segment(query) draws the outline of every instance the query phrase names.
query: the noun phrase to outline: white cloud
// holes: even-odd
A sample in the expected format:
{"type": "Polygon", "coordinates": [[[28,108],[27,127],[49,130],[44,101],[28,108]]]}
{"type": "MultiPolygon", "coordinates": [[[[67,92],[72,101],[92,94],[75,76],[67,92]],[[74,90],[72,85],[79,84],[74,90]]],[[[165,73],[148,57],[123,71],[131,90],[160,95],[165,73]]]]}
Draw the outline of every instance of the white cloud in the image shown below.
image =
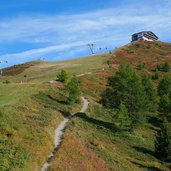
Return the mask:
{"type": "MultiPolygon", "coordinates": [[[[171,16],[170,9],[166,8],[158,9],[158,12],[151,14],[151,8],[141,7],[142,12],[140,16],[138,7],[131,9],[126,6],[120,9],[114,8],[81,14],[73,15],[48,16],[26,17],[20,17],[5,21],[0,22],[0,42],[8,41],[6,42],[17,41],[26,41],[34,43],[37,42],[49,42],[58,43],[58,39],[63,41],[72,39],[75,40],[74,38],[80,38],[82,35],[88,37],[96,37],[94,38],[100,37],[101,34],[105,34],[107,32],[114,32],[114,30],[110,30],[110,27],[117,27],[122,26],[128,27],[132,25],[139,25],[142,27],[153,27],[157,25],[159,29],[159,27],[167,27],[171,25],[171,16]],[[97,36],[93,36],[95,31],[97,36]]],[[[153,9],[156,9],[155,6],[154,4],[153,9]]],[[[124,30],[120,28],[122,31],[124,30]]]]}
{"type": "Polygon", "coordinates": [[[77,42],[68,44],[64,44],[53,46],[49,46],[44,48],[34,49],[33,49],[19,53],[11,54],[2,55],[1,58],[9,58],[9,57],[13,58],[17,57],[18,58],[22,58],[29,57],[35,55],[39,56],[41,55],[55,51],[60,51],[71,48],[80,46],[84,46],[87,42],[81,41],[79,42],[77,42]]]}

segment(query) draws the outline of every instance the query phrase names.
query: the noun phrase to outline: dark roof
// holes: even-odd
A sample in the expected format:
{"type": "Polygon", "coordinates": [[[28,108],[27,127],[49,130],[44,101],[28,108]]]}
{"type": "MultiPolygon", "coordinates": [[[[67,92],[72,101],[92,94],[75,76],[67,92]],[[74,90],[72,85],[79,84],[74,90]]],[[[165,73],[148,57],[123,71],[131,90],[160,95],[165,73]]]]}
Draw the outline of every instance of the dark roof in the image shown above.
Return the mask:
{"type": "Polygon", "coordinates": [[[156,35],[151,31],[143,31],[135,33],[131,36],[142,33],[150,33],[154,35],[157,39],[159,39],[157,35],[156,35]]]}

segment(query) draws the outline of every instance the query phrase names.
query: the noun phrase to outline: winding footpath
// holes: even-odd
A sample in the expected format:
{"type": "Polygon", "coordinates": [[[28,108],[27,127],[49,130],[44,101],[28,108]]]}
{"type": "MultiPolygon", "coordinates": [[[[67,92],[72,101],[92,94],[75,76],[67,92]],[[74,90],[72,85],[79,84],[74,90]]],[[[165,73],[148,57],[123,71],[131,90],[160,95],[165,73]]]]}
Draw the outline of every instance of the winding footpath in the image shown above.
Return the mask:
{"type": "MultiPolygon", "coordinates": [[[[57,128],[55,131],[54,141],[54,145],[55,145],[53,150],[52,151],[49,156],[48,156],[46,161],[41,169],[41,171],[48,171],[49,168],[51,164],[52,160],[54,156],[57,152],[61,144],[63,135],[66,127],[67,125],[67,124],[71,118],[73,116],[69,115],[71,116],[66,117],[57,128]]],[[[84,97],[81,97],[82,101],[83,101],[83,105],[81,110],[79,111],[83,113],[88,109],[89,103],[88,99],[84,97]]]]}

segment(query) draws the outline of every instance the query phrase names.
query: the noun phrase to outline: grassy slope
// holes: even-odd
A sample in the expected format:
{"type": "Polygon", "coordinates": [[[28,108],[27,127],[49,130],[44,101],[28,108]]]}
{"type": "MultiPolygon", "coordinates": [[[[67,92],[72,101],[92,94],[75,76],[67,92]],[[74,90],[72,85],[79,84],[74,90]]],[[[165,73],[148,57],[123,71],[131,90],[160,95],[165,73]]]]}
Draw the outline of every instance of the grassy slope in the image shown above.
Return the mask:
{"type": "Polygon", "coordinates": [[[104,67],[102,66],[105,60],[106,61],[109,57],[109,56],[105,54],[103,55],[95,55],[91,57],[88,57],[70,60],[66,61],[54,62],[45,62],[41,61],[37,62],[33,62],[31,66],[23,72],[14,77],[13,76],[9,77],[4,77],[3,80],[5,80],[7,79],[14,82],[21,82],[38,83],[42,83],[51,80],[56,79],[57,72],[64,68],[72,74],[81,74],[83,73],[93,71],[91,70],[100,68],[104,67]],[[28,76],[26,77],[28,78],[24,78],[24,75],[28,76]]]}
{"type": "MultiPolygon", "coordinates": [[[[147,72],[153,74],[151,70],[151,65],[154,66],[158,63],[166,60],[170,62],[170,44],[160,43],[159,44],[142,42],[140,46],[135,44],[123,47],[110,55],[106,54],[85,58],[66,61],[49,63],[47,62],[33,62],[31,66],[18,75],[2,78],[1,81],[10,80],[12,84],[0,84],[1,89],[0,104],[0,166],[7,169],[14,168],[11,170],[39,170],[48,153],[52,147],[53,141],[53,130],[63,117],[59,111],[67,111],[72,107],[62,105],[50,98],[49,94],[54,97],[56,93],[56,87],[47,85],[45,82],[56,78],[56,74],[60,69],[64,68],[72,73],[78,74],[82,74],[86,72],[91,72],[94,74],[82,76],[82,81],[83,93],[91,99],[91,103],[90,108],[86,114],[78,114],[73,118],[65,135],[64,141],[52,165],[51,170],[84,170],[88,171],[101,170],[129,170],[133,171],[144,170],[167,170],[167,167],[156,159],[153,154],[154,150],[154,134],[157,127],[151,122],[146,124],[145,128],[140,128],[132,135],[116,132],[114,121],[110,111],[106,110],[98,103],[100,94],[105,89],[106,83],[106,78],[118,69],[119,63],[126,62],[132,63],[135,68],[141,62],[146,62],[148,66],[138,73],[147,72]],[[109,69],[106,62],[109,58],[113,67],[109,69]],[[19,84],[22,80],[26,84],[19,84]],[[27,74],[27,78],[23,77],[27,74]]],[[[74,109],[79,108],[76,105],[74,109]]],[[[165,74],[161,72],[161,75],[165,74]]]]}
{"type": "Polygon", "coordinates": [[[51,170],[59,170],[63,171],[72,170],[76,170],[77,168],[81,168],[85,171],[103,170],[129,171],[148,170],[152,169],[156,170],[160,168],[160,169],[167,170],[167,168],[158,161],[153,155],[154,147],[153,143],[154,137],[154,131],[150,130],[151,125],[146,125],[146,129],[140,129],[135,132],[131,135],[128,133],[117,132],[115,128],[114,122],[110,114],[106,111],[98,104],[92,101],[91,109],[85,114],[79,114],[75,116],[70,124],[70,126],[65,135],[64,143],[63,144],[53,163],[51,170]],[[102,166],[98,165],[101,160],[102,166]],[[74,161],[77,160],[77,162],[74,161]]]}
{"type": "Polygon", "coordinates": [[[166,61],[170,63],[171,63],[171,44],[162,42],[151,42],[139,41],[131,44],[129,44],[117,50],[117,51],[113,53],[113,57],[111,58],[111,62],[115,63],[113,64],[122,63],[130,63],[134,66],[136,66],[141,63],[145,63],[147,69],[151,69],[155,67],[158,64],[164,63],[166,61]]]}
{"type": "Polygon", "coordinates": [[[103,66],[103,64],[106,59],[105,55],[101,56],[94,56],[90,58],[76,59],[71,61],[50,63],[44,62],[33,62],[29,68],[25,68],[24,72],[17,75],[18,71],[21,71],[19,67],[23,67],[23,65],[17,66],[17,71],[15,76],[10,76],[1,78],[0,89],[1,89],[0,94],[0,171],[14,170],[35,171],[39,170],[53,146],[53,131],[63,118],[61,112],[65,112],[78,110],[79,106],[72,106],[62,105],[53,99],[57,93],[57,86],[48,84],[45,82],[56,78],[56,74],[61,68],[65,68],[71,72],[77,74],[81,74],[103,66]],[[4,80],[9,80],[11,84],[3,84],[4,80]],[[19,83],[25,79],[23,84],[19,83]],[[26,79],[22,76],[27,75],[26,79]]]}
{"type": "Polygon", "coordinates": [[[0,137],[0,170],[38,170],[38,169],[45,159],[41,155],[47,155],[49,151],[52,146],[53,135],[50,135],[50,131],[52,131],[58,124],[62,118],[61,114],[57,111],[51,108],[52,107],[47,107],[42,103],[38,101],[39,99],[35,96],[41,89],[44,91],[50,89],[47,87],[39,87],[35,85],[29,85],[7,84],[9,85],[0,84],[1,90],[2,90],[0,104],[0,130],[1,128],[0,137]]]}
{"type": "MultiPolygon", "coordinates": [[[[157,63],[162,63],[167,60],[171,64],[171,44],[168,44],[160,42],[136,42],[136,43],[126,46],[112,53],[110,61],[112,64],[112,68],[103,70],[96,70],[93,75],[84,76],[82,77],[83,83],[82,83],[84,94],[91,99],[91,104],[89,110],[85,113],[77,113],[70,123],[65,135],[64,141],[58,153],[53,161],[53,165],[51,166],[50,171],[60,170],[61,171],[73,170],[92,171],[98,170],[105,171],[103,170],[130,171],[139,171],[150,170],[161,171],[159,170],[167,171],[171,169],[167,168],[169,164],[164,164],[157,159],[154,154],[154,140],[155,134],[158,129],[157,120],[158,114],[148,114],[148,122],[140,127],[132,134],[117,131],[113,117],[116,113],[103,108],[98,102],[100,98],[100,94],[104,89],[106,85],[106,78],[117,70],[119,64],[125,62],[132,64],[136,70],[138,63],[146,63],[146,68],[136,71],[140,74],[145,73],[153,74],[152,67],[156,67],[157,63]]],[[[164,74],[171,75],[171,72],[167,73],[160,72],[160,80],[164,74]]],[[[157,84],[158,81],[154,82],[157,84]]]]}
{"type": "Polygon", "coordinates": [[[96,88],[97,90],[102,83],[100,80],[98,84],[94,83],[94,90],[91,90],[89,98],[93,99],[95,100],[91,100],[91,104],[89,110],[85,113],[77,113],[70,123],[65,135],[63,143],[59,151],[54,160],[50,171],[61,170],[59,171],[76,170],[82,167],[81,171],[110,170],[115,171],[131,171],[154,170],[170,170],[154,157],[154,136],[155,132],[158,128],[153,124],[152,120],[138,129],[132,134],[122,132],[118,132],[114,123],[114,118],[111,116],[115,114],[115,112],[104,109],[98,102],[97,104],[98,99],[92,94],[97,94],[96,88]]]}

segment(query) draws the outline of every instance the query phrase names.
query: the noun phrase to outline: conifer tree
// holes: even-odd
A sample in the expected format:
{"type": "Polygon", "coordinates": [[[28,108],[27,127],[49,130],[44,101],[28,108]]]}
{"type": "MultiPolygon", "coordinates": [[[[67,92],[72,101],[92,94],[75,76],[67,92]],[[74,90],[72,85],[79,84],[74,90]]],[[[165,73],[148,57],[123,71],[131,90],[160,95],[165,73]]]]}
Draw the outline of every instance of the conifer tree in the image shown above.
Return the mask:
{"type": "Polygon", "coordinates": [[[119,106],[117,114],[117,119],[121,128],[125,128],[130,126],[131,124],[131,119],[128,114],[128,110],[124,104],[122,102],[119,106]]]}
{"type": "Polygon", "coordinates": [[[162,97],[161,95],[159,106],[159,111],[165,114],[166,114],[166,117],[170,112],[171,114],[171,97],[168,96],[170,95],[163,95],[162,97]]]}
{"type": "Polygon", "coordinates": [[[162,66],[162,70],[165,72],[169,72],[170,70],[170,66],[168,62],[165,62],[162,66]]]}
{"type": "Polygon", "coordinates": [[[103,93],[102,98],[102,104],[108,107],[115,108],[116,108],[123,102],[124,104],[127,108],[129,113],[135,113],[141,111],[145,111],[146,109],[147,102],[147,98],[145,93],[144,88],[139,77],[137,76],[135,72],[130,66],[123,65],[119,68],[121,69],[114,75],[115,76],[109,77],[108,82],[109,88],[103,93]]]}
{"type": "Polygon", "coordinates": [[[155,73],[152,77],[153,80],[158,80],[160,76],[159,72],[155,72],[155,73]]]}
{"type": "Polygon", "coordinates": [[[64,86],[63,91],[63,96],[65,96],[65,99],[66,103],[71,104],[77,103],[79,100],[81,94],[81,90],[80,83],[81,83],[78,77],[74,76],[73,76],[69,82],[64,86]]]}
{"type": "Polygon", "coordinates": [[[61,70],[61,72],[57,74],[57,79],[62,82],[65,83],[68,81],[69,75],[67,71],[63,70],[61,70]]]}
{"type": "Polygon", "coordinates": [[[158,88],[158,95],[161,96],[166,95],[171,93],[171,78],[170,78],[167,76],[165,76],[160,82],[158,88]]]}
{"type": "Polygon", "coordinates": [[[157,110],[158,103],[159,99],[158,101],[157,91],[154,86],[150,76],[146,74],[144,74],[142,78],[142,83],[144,87],[144,88],[148,101],[147,107],[149,108],[149,111],[153,111],[157,110]]]}
{"type": "Polygon", "coordinates": [[[168,158],[169,154],[169,146],[170,144],[169,139],[168,128],[168,124],[166,119],[165,118],[162,124],[161,123],[160,129],[157,133],[156,136],[155,147],[155,151],[156,155],[160,160],[164,161],[168,158]]]}
{"type": "Polygon", "coordinates": [[[160,97],[159,110],[159,111],[164,113],[166,116],[167,118],[167,114],[168,116],[170,112],[171,114],[171,79],[169,77],[165,76],[160,82],[158,88],[158,93],[160,97]]]}

